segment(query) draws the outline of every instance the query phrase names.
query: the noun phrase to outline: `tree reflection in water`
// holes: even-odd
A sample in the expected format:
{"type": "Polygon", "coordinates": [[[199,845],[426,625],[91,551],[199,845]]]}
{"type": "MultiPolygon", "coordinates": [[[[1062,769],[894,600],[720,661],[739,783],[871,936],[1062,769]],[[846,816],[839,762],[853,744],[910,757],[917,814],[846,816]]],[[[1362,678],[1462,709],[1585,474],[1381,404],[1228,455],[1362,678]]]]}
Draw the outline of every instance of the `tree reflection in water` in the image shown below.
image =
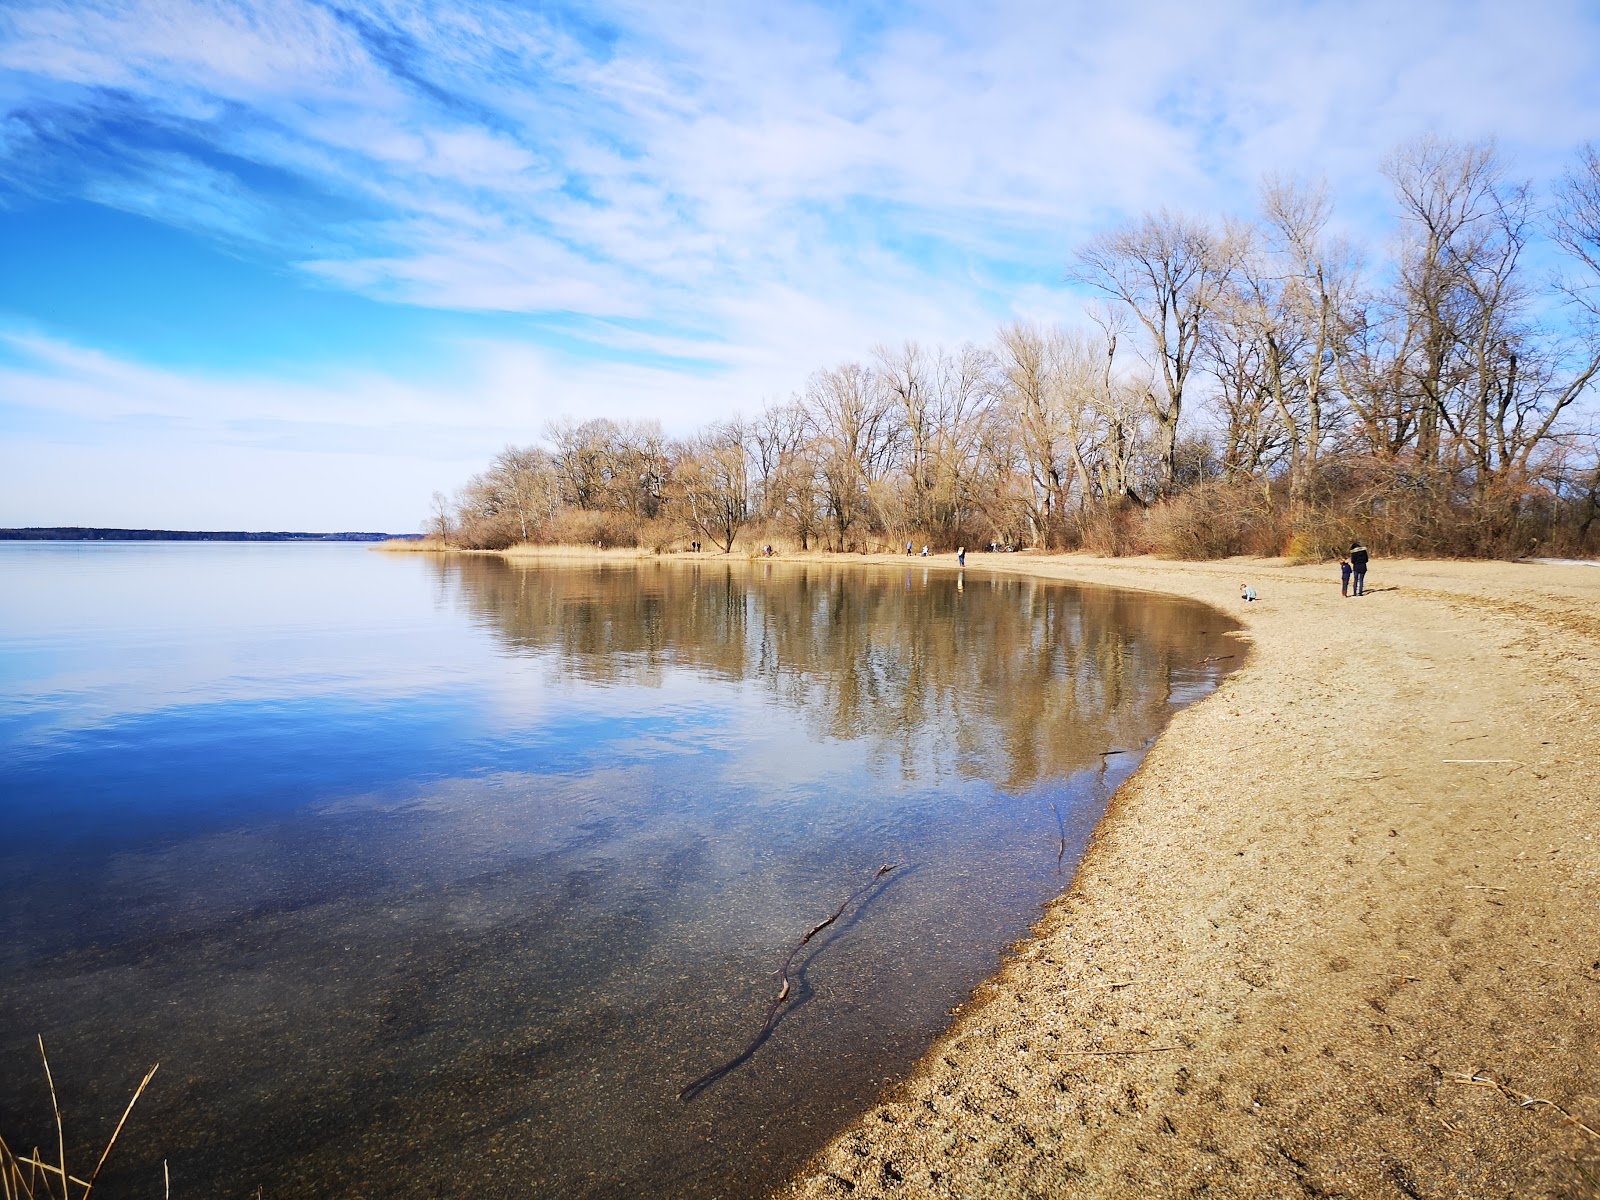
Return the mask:
{"type": "Polygon", "coordinates": [[[1221,636],[1230,625],[1222,615],[1184,602],[1126,591],[926,568],[856,568],[777,563],[654,563],[553,568],[477,556],[439,560],[436,568],[512,653],[555,654],[563,673],[590,683],[659,686],[671,668],[688,668],[731,682],[760,681],[771,698],[800,713],[815,739],[868,739],[911,780],[947,769],[1017,792],[1097,766],[1105,750],[1136,750],[1172,709],[1209,687],[1220,672],[1204,659],[1234,650],[1221,636]]]}
{"type": "MultiPolygon", "coordinates": [[[[162,701],[26,747],[0,765],[21,815],[89,794],[88,817],[17,842],[5,864],[0,1026],[24,1035],[43,1027],[68,1095],[120,1088],[127,1069],[163,1063],[102,1183],[109,1194],[145,1195],[169,1158],[175,1195],[741,1196],[763,1194],[914,1061],[1064,879],[1110,793],[1175,708],[1213,687],[1230,643],[1222,614],[1165,598],[925,568],[674,561],[592,566],[520,565],[489,557],[271,555],[255,579],[305,603],[265,631],[262,612],[204,603],[225,553],[204,550],[149,565],[213,624],[203,639],[175,616],[166,645],[193,649],[207,674],[175,676],[162,701]],[[887,863],[899,864],[831,923],[817,926],[887,863]],[[786,954],[790,992],[765,1029],[786,954]],[[342,579],[345,617],[330,617],[329,581],[342,579]]],[[[17,1038],[19,1071],[0,1075],[0,1111],[46,1114],[26,1043],[17,1038]]],[[[137,656],[142,632],[109,628],[104,645],[137,656]]],[[[20,1129],[48,1145],[52,1129],[20,1129]]]]}

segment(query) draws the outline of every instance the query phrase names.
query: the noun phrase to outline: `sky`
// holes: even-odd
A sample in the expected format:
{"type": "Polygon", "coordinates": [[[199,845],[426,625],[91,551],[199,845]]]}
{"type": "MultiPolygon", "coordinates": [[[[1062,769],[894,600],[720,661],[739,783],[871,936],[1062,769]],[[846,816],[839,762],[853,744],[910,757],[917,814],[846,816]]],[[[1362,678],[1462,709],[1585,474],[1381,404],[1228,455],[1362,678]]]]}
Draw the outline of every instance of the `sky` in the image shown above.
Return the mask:
{"type": "Polygon", "coordinates": [[[1279,0],[766,4],[753,0],[572,4],[132,0],[0,3],[0,525],[416,531],[433,490],[453,491],[504,445],[532,443],[554,417],[657,418],[671,435],[790,396],[815,369],[869,356],[875,344],[983,342],[1005,320],[1075,323],[1086,299],[1067,279],[1075,249],[1097,231],[1161,206],[1202,215],[1250,212],[1264,173],[1327,179],[1342,229],[1380,248],[1393,231],[1383,155],[1418,133],[1496,139],[1518,175],[1552,181],[1600,129],[1600,6],[1589,0],[1358,0],[1337,4],[1279,0]]]}

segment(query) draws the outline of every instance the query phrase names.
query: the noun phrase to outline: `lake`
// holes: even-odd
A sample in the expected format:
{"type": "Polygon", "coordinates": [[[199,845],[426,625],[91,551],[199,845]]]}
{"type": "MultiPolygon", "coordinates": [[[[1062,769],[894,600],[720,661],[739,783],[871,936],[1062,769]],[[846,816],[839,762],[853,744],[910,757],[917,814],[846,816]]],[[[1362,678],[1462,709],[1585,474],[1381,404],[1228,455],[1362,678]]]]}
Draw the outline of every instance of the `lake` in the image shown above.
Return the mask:
{"type": "Polygon", "coordinates": [[[346,544],[0,543],[0,1132],[14,1147],[56,1144],[34,1034],[45,1034],[78,1167],[90,1166],[145,1069],[161,1062],[99,1187],[110,1197],[158,1197],[167,1160],[173,1197],[750,1196],[764,1194],[911,1066],[1065,883],[1107,800],[1175,710],[1211,692],[1238,650],[1225,615],[1181,600],[987,574],[977,554],[965,570],[753,563],[712,556],[634,563],[517,566],[497,558],[388,554],[346,544]]]}

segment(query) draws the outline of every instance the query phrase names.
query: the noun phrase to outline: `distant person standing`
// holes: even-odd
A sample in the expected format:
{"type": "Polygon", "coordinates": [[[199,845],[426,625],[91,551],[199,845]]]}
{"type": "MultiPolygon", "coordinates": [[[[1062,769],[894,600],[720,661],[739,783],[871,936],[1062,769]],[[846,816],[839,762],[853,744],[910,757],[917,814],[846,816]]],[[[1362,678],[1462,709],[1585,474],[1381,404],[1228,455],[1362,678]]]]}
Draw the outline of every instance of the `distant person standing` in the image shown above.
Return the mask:
{"type": "Polygon", "coordinates": [[[1364,596],[1364,584],[1369,562],[1369,551],[1358,541],[1354,541],[1350,549],[1349,558],[1352,571],[1352,594],[1356,596],[1364,596]]]}
{"type": "Polygon", "coordinates": [[[913,552],[913,543],[909,540],[907,541],[905,549],[906,556],[912,556],[913,552]]]}
{"type": "Polygon", "coordinates": [[[1347,597],[1349,593],[1350,582],[1352,573],[1352,566],[1350,561],[1346,558],[1341,558],[1340,564],[1341,582],[1341,595],[1347,597]]]}
{"type": "Polygon", "coordinates": [[[965,550],[963,545],[962,547],[958,547],[957,557],[959,566],[964,567],[965,559],[965,550]]]}

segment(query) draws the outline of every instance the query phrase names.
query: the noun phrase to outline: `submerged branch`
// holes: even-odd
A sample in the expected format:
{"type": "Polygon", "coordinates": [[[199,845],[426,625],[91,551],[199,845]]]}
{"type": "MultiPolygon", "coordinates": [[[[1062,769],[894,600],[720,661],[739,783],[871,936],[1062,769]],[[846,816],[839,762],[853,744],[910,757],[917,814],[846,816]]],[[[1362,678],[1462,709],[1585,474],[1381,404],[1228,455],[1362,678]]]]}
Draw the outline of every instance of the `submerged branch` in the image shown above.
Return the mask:
{"type": "Polygon", "coordinates": [[[761,1029],[739,1053],[725,1063],[685,1085],[678,1093],[679,1100],[689,1100],[745,1062],[770,1034],[777,1021],[779,1010],[789,997],[792,985],[788,973],[800,951],[818,934],[836,922],[849,906],[865,896],[876,887],[881,879],[896,868],[896,864],[883,864],[867,883],[849,895],[830,916],[811,928],[791,949],[779,970],[780,990],[770,1003],[761,1029]]]}
{"type": "Polygon", "coordinates": [[[1064,831],[1064,825],[1058,808],[1052,799],[1049,804],[1056,819],[1059,844],[1057,863],[1057,872],[1061,872],[1066,846],[1064,831]]]}

